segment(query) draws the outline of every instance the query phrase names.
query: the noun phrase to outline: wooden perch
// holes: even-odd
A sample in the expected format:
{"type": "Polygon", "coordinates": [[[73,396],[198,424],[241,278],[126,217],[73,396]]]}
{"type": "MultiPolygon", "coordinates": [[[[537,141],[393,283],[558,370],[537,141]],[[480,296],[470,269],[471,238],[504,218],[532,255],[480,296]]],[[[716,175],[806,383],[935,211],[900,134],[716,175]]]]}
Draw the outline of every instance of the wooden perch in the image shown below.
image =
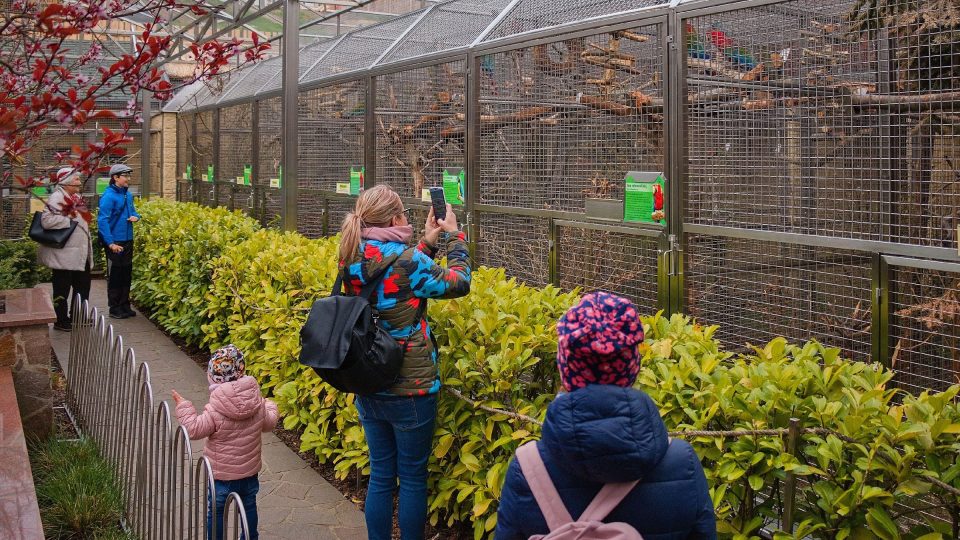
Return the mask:
{"type": "MultiPolygon", "coordinates": [[[[480,115],[480,123],[482,129],[496,129],[505,125],[513,123],[520,123],[534,120],[557,111],[561,107],[553,106],[538,106],[536,107],[529,107],[513,113],[502,115],[480,115]]],[[[441,137],[451,137],[462,136],[466,127],[461,125],[459,126],[451,126],[441,130],[441,137]]],[[[465,121],[465,114],[459,113],[455,116],[458,120],[465,121]]]]}
{"type": "Polygon", "coordinates": [[[854,105],[867,106],[901,106],[909,108],[925,109],[936,108],[960,108],[960,92],[944,92],[942,93],[916,94],[879,94],[851,95],[846,98],[854,105]]]}
{"type": "Polygon", "coordinates": [[[633,62],[634,61],[616,58],[609,58],[597,56],[586,56],[581,58],[584,62],[602,67],[608,70],[622,71],[628,73],[638,75],[642,74],[642,71],[633,67],[633,62]]]}
{"type": "Polygon", "coordinates": [[[624,38],[632,41],[639,42],[645,42],[649,40],[649,36],[637,34],[633,32],[626,30],[621,30],[613,33],[615,37],[624,38]]]}
{"type": "Polygon", "coordinates": [[[688,66],[712,71],[730,79],[745,81],[755,81],[764,70],[764,63],[757,64],[754,68],[747,72],[741,72],[728,68],[722,63],[715,61],[691,58],[687,58],[687,62],[688,66]]]}

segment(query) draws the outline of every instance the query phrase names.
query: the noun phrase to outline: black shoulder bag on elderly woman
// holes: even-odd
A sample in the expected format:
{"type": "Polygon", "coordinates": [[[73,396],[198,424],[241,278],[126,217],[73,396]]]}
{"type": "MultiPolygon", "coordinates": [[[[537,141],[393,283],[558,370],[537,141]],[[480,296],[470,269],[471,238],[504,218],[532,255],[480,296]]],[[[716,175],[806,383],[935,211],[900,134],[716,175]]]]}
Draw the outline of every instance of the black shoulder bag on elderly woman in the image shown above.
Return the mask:
{"type": "Polygon", "coordinates": [[[57,229],[47,229],[42,226],[42,211],[35,211],[28,234],[29,238],[45,246],[53,248],[60,249],[64,247],[75,230],[77,226],[77,222],[71,219],[69,227],[57,229]]]}
{"type": "Polygon", "coordinates": [[[306,321],[300,332],[301,344],[300,363],[312,367],[321,379],[340,391],[364,395],[378,393],[391,387],[399,376],[404,354],[402,345],[378,324],[380,313],[370,304],[370,298],[385,278],[389,266],[377,276],[372,278],[361,290],[358,296],[342,296],[342,272],[337,276],[331,296],[317,300],[313,305],[306,321]]]}

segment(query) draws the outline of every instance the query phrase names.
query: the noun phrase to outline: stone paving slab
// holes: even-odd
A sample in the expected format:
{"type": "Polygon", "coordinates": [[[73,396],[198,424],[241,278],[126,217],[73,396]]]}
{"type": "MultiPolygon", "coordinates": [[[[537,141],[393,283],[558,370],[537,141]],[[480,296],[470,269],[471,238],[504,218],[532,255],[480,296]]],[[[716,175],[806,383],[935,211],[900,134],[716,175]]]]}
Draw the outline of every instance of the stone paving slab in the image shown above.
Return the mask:
{"type": "MultiPolygon", "coordinates": [[[[285,540],[318,539],[350,540],[367,538],[362,512],[272,433],[264,433],[263,438],[263,469],[260,474],[261,487],[258,497],[259,529],[261,538],[285,540]]],[[[117,333],[123,337],[125,346],[133,348],[139,361],[145,361],[150,365],[152,386],[157,400],[167,400],[172,409],[171,389],[175,389],[201,409],[208,399],[206,374],[157,327],[142,315],[133,318],[120,320],[107,319],[117,333]]],[[[65,370],[69,351],[70,335],[50,328],[53,347],[65,370]]],[[[92,284],[90,300],[104,314],[107,310],[106,281],[96,279],[92,284]]],[[[195,450],[202,448],[203,441],[193,441],[195,450]]]]}

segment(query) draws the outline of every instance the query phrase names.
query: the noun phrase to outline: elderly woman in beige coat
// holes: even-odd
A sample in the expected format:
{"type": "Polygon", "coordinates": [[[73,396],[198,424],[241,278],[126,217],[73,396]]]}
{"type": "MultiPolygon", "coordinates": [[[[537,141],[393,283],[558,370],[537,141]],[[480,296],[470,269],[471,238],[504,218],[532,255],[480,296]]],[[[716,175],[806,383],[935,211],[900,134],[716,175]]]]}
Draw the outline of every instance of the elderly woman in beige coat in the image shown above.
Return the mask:
{"type": "Polygon", "coordinates": [[[63,331],[71,331],[72,327],[68,310],[68,299],[78,295],[84,300],[88,299],[91,281],[90,272],[92,261],[92,245],[88,222],[78,213],[83,201],[79,194],[82,189],[82,178],[68,167],[58,170],[58,182],[56,190],[49,197],[41,217],[41,224],[46,229],[60,229],[69,227],[72,221],[77,221],[77,226],[64,247],[59,249],[40,245],[38,249],[38,261],[52,270],[53,301],[57,319],[54,328],[63,331]]]}

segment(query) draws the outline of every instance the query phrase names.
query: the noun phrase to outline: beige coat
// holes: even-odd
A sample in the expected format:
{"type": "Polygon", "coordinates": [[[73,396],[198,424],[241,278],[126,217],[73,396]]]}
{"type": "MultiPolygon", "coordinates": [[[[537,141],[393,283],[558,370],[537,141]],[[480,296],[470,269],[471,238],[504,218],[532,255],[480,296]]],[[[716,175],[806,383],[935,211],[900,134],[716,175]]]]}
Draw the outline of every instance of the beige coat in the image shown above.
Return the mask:
{"type": "Polygon", "coordinates": [[[58,213],[62,207],[67,194],[62,187],[58,187],[54,193],[48,198],[47,205],[41,216],[41,224],[46,229],[59,229],[69,227],[71,221],[76,221],[78,225],[64,247],[59,249],[40,245],[38,249],[38,261],[51,269],[81,271],[92,266],[92,243],[88,224],[80,215],[73,218],[58,213]]]}

